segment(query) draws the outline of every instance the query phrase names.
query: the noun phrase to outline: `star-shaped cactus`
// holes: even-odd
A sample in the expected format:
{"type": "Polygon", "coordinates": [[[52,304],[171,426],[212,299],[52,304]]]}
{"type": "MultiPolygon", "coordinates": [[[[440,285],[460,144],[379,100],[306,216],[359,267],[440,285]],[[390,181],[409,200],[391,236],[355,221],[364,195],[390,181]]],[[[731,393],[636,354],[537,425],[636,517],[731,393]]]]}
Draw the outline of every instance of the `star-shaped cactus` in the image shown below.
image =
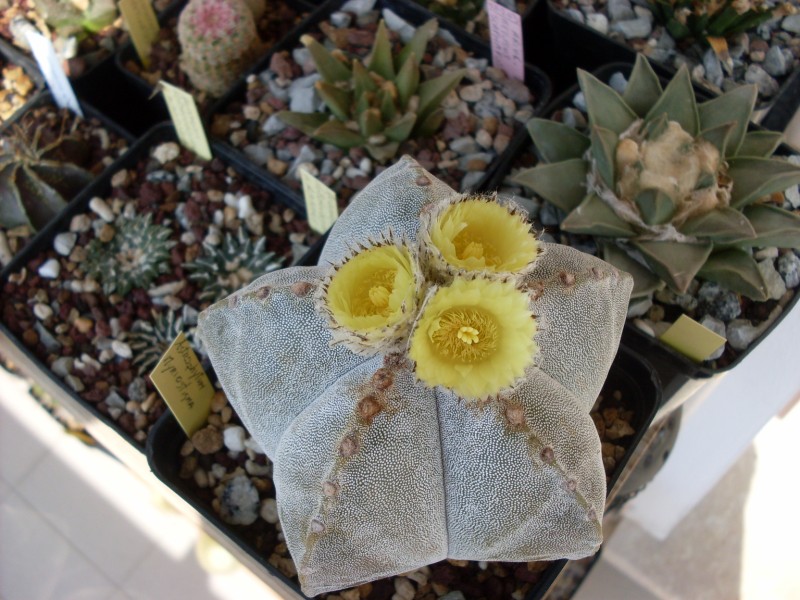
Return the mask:
{"type": "Polygon", "coordinates": [[[487,198],[461,196],[406,156],[378,176],[355,199],[334,225],[317,267],[296,267],[269,273],[201,314],[199,332],[225,391],[246,426],[272,460],[281,524],[305,594],[313,595],[412,570],[443,559],[526,561],[581,557],[594,553],[602,539],[602,518],[606,489],[599,440],[589,413],[616,353],[632,284],[631,278],[603,261],[564,246],[545,244],[537,240],[516,209],[487,198]]]}

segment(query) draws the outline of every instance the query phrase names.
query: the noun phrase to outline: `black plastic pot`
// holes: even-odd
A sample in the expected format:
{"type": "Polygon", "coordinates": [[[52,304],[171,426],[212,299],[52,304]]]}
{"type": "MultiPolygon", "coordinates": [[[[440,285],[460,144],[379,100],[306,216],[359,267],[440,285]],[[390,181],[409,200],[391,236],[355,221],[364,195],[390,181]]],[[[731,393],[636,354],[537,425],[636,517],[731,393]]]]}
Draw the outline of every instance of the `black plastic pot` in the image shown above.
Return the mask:
{"type": "MultiPolygon", "coordinates": [[[[244,534],[245,527],[227,525],[213,509],[198,498],[189,481],[180,478],[180,450],[186,438],[172,414],[168,413],[163,416],[153,428],[147,442],[146,453],[150,467],[157,477],[202,516],[215,532],[224,537],[225,546],[234,549],[234,553],[247,559],[250,564],[257,563],[267,574],[270,579],[279,581],[282,587],[290,586],[299,598],[305,598],[296,583],[283,575],[268,562],[267,558],[248,542],[244,534]]],[[[653,419],[661,399],[661,386],[655,370],[646,362],[625,347],[621,347],[611,367],[604,389],[609,391],[619,390],[635,414],[632,426],[636,431],[623,458],[618,462],[608,485],[609,494],[614,489],[620,475],[653,419]]],[[[566,559],[553,562],[526,596],[526,600],[536,600],[543,597],[566,563],[566,559]]],[[[309,252],[307,264],[316,264],[309,252]]]]}
{"type": "MultiPolygon", "coordinates": [[[[344,0],[328,0],[277,45],[272,48],[271,52],[249,72],[256,73],[266,70],[273,54],[282,51],[290,51],[300,45],[300,37],[339,9],[344,4],[344,0]]],[[[535,96],[534,108],[535,114],[539,114],[551,96],[552,87],[546,74],[537,67],[526,64],[525,71],[525,83],[535,96]]],[[[375,10],[389,8],[399,16],[412,24],[419,25],[430,19],[432,14],[410,0],[377,0],[375,10]]],[[[447,21],[442,21],[439,26],[453,35],[463,49],[480,58],[491,58],[490,47],[474,36],[467,34],[447,21]]],[[[240,102],[245,95],[247,85],[245,77],[212,107],[211,114],[220,113],[233,102],[240,102]]],[[[475,187],[480,190],[495,171],[508,151],[508,149],[487,168],[486,175],[475,187]]],[[[276,185],[287,195],[294,196],[299,203],[304,203],[301,194],[275,177],[276,185]]],[[[527,134],[524,127],[519,127],[512,140],[524,138],[527,134]]],[[[244,160],[249,160],[244,154],[231,147],[231,151],[236,153],[244,160]]]]}
{"type": "MultiPolygon", "coordinates": [[[[12,117],[23,112],[29,108],[34,100],[38,92],[44,89],[45,83],[40,71],[34,61],[0,37],[0,54],[7,63],[16,65],[22,68],[25,73],[31,80],[34,85],[35,90],[30,99],[17,110],[12,117]]],[[[10,117],[7,122],[11,120],[10,117]]]]}
{"type": "MultiPolygon", "coordinates": [[[[632,350],[644,357],[657,369],[664,391],[664,404],[660,415],[668,413],[681,405],[692,395],[710,378],[728,371],[739,365],[759,343],[777,327],[785,316],[797,303],[800,298],[799,288],[781,314],[766,330],[760,338],[724,367],[714,367],[697,363],[653,337],[647,335],[631,324],[627,322],[623,335],[623,341],[632,350]]],[[[512,167],[518,156],[534,145],[529,138],[521,140],[514,139],[514,145],[506,161],[489,182],[486,189],[494,190],[499,188],[512,167]]],[[[613,73],[620,72],[627,78],[633,67],[630,62],[607,64],[593,71],[594,76],[607,83],[613,73]]],[[[562,108],[573,106],[572,99],[580,90],[577,84],[552,101],[541,114],[548,116],[562,108]]],[[[701,87],[694,85],[696,97],[703,102],[714,96],[701,87]]],[[[795,150],[782,143],[775,155],[797,154],[795,150]]],[[[759,130],[764,128],[751,123],[750,130],[759,130]]],[[[666,84],[668,80],[662,76],[662,84],[666,84]]]]}
{"type": "MultiPolygon", "coordinates": [[[[10,275],[19,271],[45,250],[52,247],[53,239],[57,234],[67,230],[73,216],[88,211],[88,203],[96,196],[107,198],[113,174],[122,169],[133,168],[142,157],[146,156],[150,148],[162,142],[177,140],[174,128],[167,123],[154,128],[138,141],[121,157],[77,196],[56,220],[40,231],[27,247],[0,273],[0,289],[6,284],[10,275]]],[[[83,399],[63,381],[52,373],[48,367],[10,331],[5,323],[0,322],[0,335],[10,340],[15,359],[23,365],[57,400],[66,398],[66,403],[79,406],[86,413],[109,427],[131,445],[143,451],[143,444],[137,441],[114,420],[97,410],[95,405],[83,399]]],[[[293,202],[293,198],[284,198],[270,187],[270,182],[248,164],[239,164],[236,157],[230,155],[218,143],[211,143],[213,155],[232,167],[252,183],[269,191],[280,202],[304,217],[304,207],[293,202]]]]}
{"type": "MultiPolygon", "coordinates": [[[[170,116],[165,103],[160,94],[154,96],[156,90],[147,80],[126,68],[125,64],[132,61],[141,66],[141,62],[132,42],[128,41],[118,50],[113,61],[115,68],[130,89],[135,90],[136,96],[149,103],[154,113],[159,116],[158,121],[169,120],[170,116]]],[[[159,25],[162,29],[168,26],[169,21],[177,17],[186,5],[188,0],[177,0],[161,13],[158,19],[159,25]]],[[[304,0],[292,0],[291,4],[299,14],[312,12],[317,6],[304,0]]],[[[201,113],[204,117],[208,116],[210,109],[214,104],[213,100],[201,113]]],[[[253,71],[252,66],[243,76],[253,71]]]]}
{"type": "MultiPolygon", "coordinates": [[[[615,62],[634,62],[636,54],[635,50],[628,45],[602,34],[585,24],[574,20],[553,4],[553,0],[547,0],[547,8],[548,18],[558,50],[572,70],[578,67],[588,70],[594,70],[605,64],[615,62]]],[[[765,122],[763,126],[776,131],[783,131],[800,105],[800,69],[796,69],[783,79],[779,90],[772,99],[757,104],[756,111],[768,110],[767,117],[774,111],[774,115],[765,122]]],[[[662,63],[650,60],[655,71],[662,77],[671,78],[677,70],[662,63]]],[[[706,89],[706,93],[712,93],[706,89]]]]}

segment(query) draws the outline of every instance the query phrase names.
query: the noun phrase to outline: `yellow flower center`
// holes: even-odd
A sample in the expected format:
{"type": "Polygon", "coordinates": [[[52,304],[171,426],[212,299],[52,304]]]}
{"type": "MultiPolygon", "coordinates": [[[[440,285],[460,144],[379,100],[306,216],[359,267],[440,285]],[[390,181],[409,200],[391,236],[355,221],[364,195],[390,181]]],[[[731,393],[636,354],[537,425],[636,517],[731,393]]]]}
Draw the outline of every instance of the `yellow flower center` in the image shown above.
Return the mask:
{"type": "Polygon", "coordinates": [[[369,300],[376,308],[382,311],[388,308],[389,301],[391,293],[391,290],[382,285],[374,285],[369,290],[369,300]]]}
{"type": "Polygon", "coordinates": [[[445,358],[465,364],[480,362],[497,349],[498,330],[493,318],[489,314],[474,308],[459,308],[446,311],[443,315],[432,324],[429,333],[430,339],[435,349],[445,358]]]}
{"type": "Polygon", "coordinates": [[[469,345],[480,342],[479,334],[481,333],[479,331],[471,327],[462,326],[459,330],[458,334],[458,338],[463,342],[469,345]]]}

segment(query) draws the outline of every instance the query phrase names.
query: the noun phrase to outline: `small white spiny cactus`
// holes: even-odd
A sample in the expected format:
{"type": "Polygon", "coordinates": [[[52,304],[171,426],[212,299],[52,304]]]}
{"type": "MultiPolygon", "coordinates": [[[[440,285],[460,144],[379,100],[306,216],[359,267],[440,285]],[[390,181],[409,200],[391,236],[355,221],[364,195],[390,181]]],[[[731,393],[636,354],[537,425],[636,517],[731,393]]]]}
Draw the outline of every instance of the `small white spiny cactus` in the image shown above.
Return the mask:
{"type": "Polygon", "coordinates": [[[305,594],[314,595],[409,571],[443,559],[526,561],[584,557],[594,552],[602,541],[602,517],[606,491],[599,439],[589,414],[615,355],[632,284],[630,277],[600,260],[567,247],[538,243],[513,210],[486,216],[483,197],[473,206],[406,156],[362,191],[333,227],[318,267],[297,267],[270,273],[201,314],[199,330],[225,391],[246,426],[274,462],[274,477],[282,527],[305,594]],[[461,225],[434,218],[449,206],[467,206],[461,225]],[[437,251],[417,248],[442,235],[451,240],[437,251]],[[427,232],[418,236],[422,213],[427,232]],[[353,257],[352,247],[367,246],[353,257]]]}

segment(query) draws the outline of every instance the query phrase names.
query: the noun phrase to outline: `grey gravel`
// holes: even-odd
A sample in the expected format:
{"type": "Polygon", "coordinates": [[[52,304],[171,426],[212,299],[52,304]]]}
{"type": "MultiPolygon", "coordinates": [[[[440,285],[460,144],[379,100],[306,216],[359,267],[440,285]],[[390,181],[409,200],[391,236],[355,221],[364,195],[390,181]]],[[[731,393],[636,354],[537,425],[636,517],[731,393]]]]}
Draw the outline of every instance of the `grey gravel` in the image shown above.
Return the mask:
{"type": "Polygon", "coordinates": [[[779,86],[777,81],[759,65],[755,64],[751,64],[748,68],[745,74],[745,82],[755,84],[758,88],[760,94],[765,97],[770,97],[777,93],[779,86]]]}
{"type": "Polygon", "coordinates": [[[796,14],[794,15],[790,15],[785,17],[781,23],[781,28],[786,31],[797,34],[800,34],[800,14],[796,14]]]}
{"type": "Polygon", "coordinates": [[[736,294],[730,291],[723,289],[719,284],[712,282],[704,282],[701,286],[698,292],[697,297],[701,310],[722,321],[727,323],[737,318],[741,313],[741,308],[739,300],[736,294]]]}
{"type": "Polygon", "coordinates": [[[737,319],[728,324],[726,331],[726,337],[729,344],[736,350],[741,351],[747,349],[750,345],[762,332],[760,328],[753,326],[750,321],[743,319],[737,319]]]}
{"type": "MultiPolygon", "coordinates": [[[[723,322],[709,315],[706,315],[700,320],[700,324],[706,327],[706,328],[723,337],[726,337],[726,327],[723,322]]],[[[707,357],[707,360],[714,360],[720,357],[724,353],[725,345],[723,344],[719,349],[707,357]]]]}
{"type": "Polygon", "coordinates": [[[609,22],[607,17],[601,13],[593,13],[586,16],[586,24],[593,29],[604,35],[608,33],[609,27],[609,22]]]}
{"type": "Polygon", "coordinates": [[[800,283],[800,260],[794,252],[789,252],[779,257],[777,261],[777,269],[781,276],[787,288],[796,288],[800,283]]]}
{"type": "Polygon", "coordinates": [[[629,0],[609,0],[607,7],[609,15],[613,21],[623,21],[630,20],[635,18],[635,14],[629,0]]]}
{"type": "Polygon", "coordinates": [[[624,75],[620,72],[615,72],[609,79],[609,86],[620,94],[624,94],[627,87],[628,82],[624,75]]]}
{"type": "Polygon", "coordinates": [[[131,381],[127,389],[129,399],[138,402],[143,402],[147,397],[147,389],[145,380],[141,377],[137,377],[131,381]]]}
{"type": "Polygon", "coordinates": [[[713,85],[717,87],[721,87],[724,76],[721,62],[713,50],[709,48],[703,55],[703,64],[705,71],[705,78],[713,85]]]}
{"type": "Polygon", "coordinates": [[[772,46],[767,53],[763,63],[763,67],[766,72],[775,77],[780,77],[784,75],[790,70],[792,61],[791,51],[789,52],[789,56],[787,57],[783,49],[777,46],[772,46]]]}
{"type": "Polygon", "coordinates": [[[775,300],[779,300],[786,292],[786,285],[779,272],[775,269],[774,264],[772,259],[766,259],[758,263],[758,268],[764,280],[769,298],[775,300]]]}
{"type": "Polygon", "coordinates": [[[223,489],[220,501],[220,514],[224,521],[230,524],[250,525],[258,518],[260,506],[258,491],[248,477],[244,475],[239,475],[228,482],[223,489]]]}
{"type": "Polygon", "coordinates": [[[650,20],[640,16],[639,18],[615,22],[611,27],[611,31],[616,31],[622,34],[626,39],[643,38],[649,36],[652,30],[652,24],[650,20]]]}

